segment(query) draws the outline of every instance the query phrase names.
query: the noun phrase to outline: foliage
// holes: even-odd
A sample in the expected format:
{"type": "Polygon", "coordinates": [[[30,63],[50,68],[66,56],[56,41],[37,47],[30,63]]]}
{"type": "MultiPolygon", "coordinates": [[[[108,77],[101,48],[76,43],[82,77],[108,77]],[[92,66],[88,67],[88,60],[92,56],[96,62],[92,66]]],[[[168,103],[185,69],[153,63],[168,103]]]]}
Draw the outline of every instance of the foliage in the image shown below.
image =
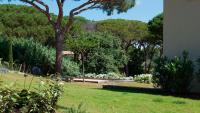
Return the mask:
{"type": "MultiPolygon", "coordinates": [[[[53,29],[51,24],[49,23],[47,19],[42,13],[31,7],[19,5],[0,5],[0,35],[11,37],[22,37],[28,39],[32,38],[31,37],[38,42],[39,42],[46,45],[53,46],[54,46],[55,40],[55,34],[54,29],[53,29]]],[[[81,17],[76,17],[75,20],[75,24],[72,28],[72,31],[70,32],[75,32],[74,30],[78,29],[76,28],[81,28],[80,26],[87,21],[85,18],[81,17]]],[[[55,15],[52,14],[53,18],[55,18],[55,15]]],[[[67,18],[66,16],[65,19],[67,18]]]]}
{"type": "MultiPolygon", "coordinates": [[[[91,9],[101,9],[106,12],[107,12],[108,15],[110,15],[114,12],[112,11],[118,11],[118,13],[125,12],[129,9],[135,6],[135,0],[113,0],[109,1],[95,0],[88,0],[85,2],[81,3],[81,5],[73,8],[69,11],[69,17],[67,23],[63,22],[64,16],[64,5],[66,1],[67,0],[57,1],[56,3],[58,7],[58,15],[54,20],[53,18],[49,11],[49,5],[42,1],[32,0],[33,1],[25,0],[19,0],[19,1],[26,3],[30,5],[36,9],[38,9],[39,12],[44,14],[47,18],[49,23],[51,24],[53,29],[55,33],[56,43],[55,42],[56,48],[56,53],[55,66],[55,70],[57,73],[61,73],[62,69],[62,56],[60,59],[60,57],[62,54],[63,45],[65,36],[70,34],[70,30],[74,22],[74,16],[75,16],[83,12],[84,11],[91,9]]],[[[79,0],[74,0],[66,3],[71,3],[74,1],[81,1],[79,0]]],[[[7,1],[11,1],[13,0],[9,0],[7,1]]],[[[4,0],[0,0],[2,1],[4,0]]]]}
{"type": "Polygon", "coordinates": [[[182,57],[176,57],[172,59],[166,58],[168,57],[163,57],[156,60],[156,64],[157,64],[155,68],[155,72],[153,76],[153,83],[157,86],[159,86],[164,89],[168,91],[169,91],[177,93],[187,93],[189,90],[190,85],[191,81],[193,78],[194,71],[194,67],[192,62],[189,58],[188,53],[184,52],[182,57]]]}
{"type": "MultiPolygon", "coordinates": [[[[131,55],[136,55],[132,53],[134,52],[133,51],[129,55],[129,51],[131,51],[133,44],[136,43],[141,40],[148,35],[148,28],[146,23],[139,21],[128,20],[118,19],[109,19],[111,20],[106,20],[98,22],[97,23],[97,31],[103,32],[107,32],[110,33],[116,37],[117,37],[122,41],[121,45],[120,45],[125,52],[126,56],[131,60],[133,60],[133,58],[136,57],[131,55]]],[[[138,70],[133,70],[132,71],[132,66],[137,66],[133,68],[140,68],[139,64],[134,64],[132,63],[136,61],[129,61],[128,63],[124,64],[123,70],[127,76],[134,76],[132,75],[137,74],[142,71],[140,69],[137,71],[138,70]]],[[[138,47],[134,47],[132,48],[136,48],[138,47]]],[[[141,56],[140,60],[142,58],[141,56]]]]}
{"type": "Polygon", "coordinates": [[[151,37],[154,41],[154,43],[156,43],[160,45],[163,43],[163,16],[164,16],[162,12],[161,14],[160,14],[155,17],[150,21],[149,20],[148,26],[149,32],[150,30],[151,37]]]}
{"type": "Polygon", "coordinates": [[[148,42],[152,45],[158,46],[159,48],[159,53],[161,57],[163,54],[163,26],[164,14],[162,13],[158,15],[148,22],[148,27],[149,33],[148,42]]]}
{"type": "Polygon", "coordinates": [[[146,83],[150,84],[152,81],[152,75],[150,74],[141,74],[139,75],[135,75],[134,80],[135,82],[146,83]]]}
{"type": "Polygon", "coordinates": [[[43,14],[34,9],[30,7],[25,6],[13,5],[0,5],[0,25],[3,27],[0,27],[1,36],[2,35],[4,35],[10,37],[16,36],[17,37],[21,37],[28,38],[32,37],[39,42],[43,43],[43,44],[47,43],[48,40],[53,40],[55,35],[52,27],[48,22],[48,20],[43,15],[43,14]]]}
{"type": "Polygon", "coordinates": [[[107,32],[110,33],[115,36],[121,39],[122,41],[122,48],[126,50],[126,52],[131,45],[132,41],[136,40],[140,40],[141,39],[148,34],[148,29],[146,23],[138,21],[127,20],[119,19],[109,19],[111,20],[106,20],[97,22],[97,31],[103,32],[107,32]]]}
{"type": "Polygon", "coordinates": [[[92,33],[86,33],[82,32],[78,34],[80,35],[73,38],[67,39],[66,43],[69,48],[74,52],[78,54],[85,53],[89,52],[88,51],[98,45],[96,44],[97,42],[93,39],[92,38],[90,35],[92,33]]]}
{"type": "Polygon", "coordinates": [[[0,112],[3,113],[11,113],[15,112],[30,113],[55,113],[56,103],[57,105],[58,100],[61,95],[63,91],[63,87],[59,81],[52,81],[47,81],[45,85],[43,81],[41,81],[40,87],[33,91],[28,90],[30,89],[26,89],[18,90],[14,89],[12,85],[11,86],[7,86],[3,88],[0,89],[0,112]]]}
{"type": "Polygon", "coordinates": [[[142,65],[144,61],[143,52],[140,48],[137,48],[133,46],[134,47],[130,48],[129,53],[129,58],[128,65],[129,75],[132,76],[136,75],[141,74],[144,72],[143,67],[142,65]]]}
{"type": "MultiPolygon", "coordinates": [[[[36,42],[32,39],[29,40],[21,38],[12,38],[13,44],[13,57],[16,64],[24,64],[24,63],[28,66],[25,68],[31,68],[35,66],[36,66],[42,69],[43,74],[47,74],[48,73],[50,74],[56,72],[54,71],[55,57],[55,51],[54,49],[50,47],[46,47],[41,44],[36,42]]],[[[74,76],[79,74],[79,66],[68,58],[64,58],[63,61],[63,74],[65,75],[74,76]]],[[[4,58],[2,59],[4,60],[8,60],[6,55],[8,54],[5,48],[6,48],[8,44],[5,38],[0,38],[0,51],[3,51],[0,53],[0,57],[4,58]]]]}
{"type": "Polygon", "coordinates": [[[99,74],[102,73],[115,72],[119,72],[119,69],[124,66],[123,65],[127,63],[127,58],[124,51],[122,49],[120,45],[121,45],[121,41],[118,39],[107,33],[91,32],[87,32],[89,33],[84,33],[72,38],[73,39],[67,39],[67,43],[69,48],[74,52],[79,55],[80,54],[83,56],[85,68],[87,73],[95,73],[99,74]]]}
{"type": "Polygon", "coordinates": [[[81,65],[82,69],[82,75],[84,75],[85,69],[85,65],[84,67],[85,62],[85,58],[87,53],[93,48],[97,46],[97,41],[93,39],[90,37],[90,33],[85,33],[83,32],[78,34],[80,35],[75,37],[77,38],[71,38],[66,41],[67,46],[76,54],[79,55],[81,55],[81,59],[82,63],[81,61],[82,67],[81,65]]]}
{"type": "Polygon", "coordinates": [[[96,73],[98,74],[102,73],[115,72],[119,72],[119,69],[123,67],[123,65],[127,63],[127,58],[124,51],[121,47],[121,41],[118,39],[107,33],[95,33],[90,35],[90,39],[95,40],[95,41],[97,45],[96,47],[91,49],[89,53],[88,51],[86,58],[87,58],[85,62],[86,62],[85,67],[86,65],[86,72],[92,73],[96,73]]]}

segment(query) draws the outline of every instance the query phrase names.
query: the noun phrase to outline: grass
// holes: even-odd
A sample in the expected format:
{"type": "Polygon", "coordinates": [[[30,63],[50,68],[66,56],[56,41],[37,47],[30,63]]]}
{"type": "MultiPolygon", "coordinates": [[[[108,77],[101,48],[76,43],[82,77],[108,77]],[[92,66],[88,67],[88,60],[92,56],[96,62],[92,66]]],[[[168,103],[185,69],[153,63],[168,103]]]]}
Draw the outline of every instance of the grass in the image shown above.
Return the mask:
{"type": "MultiPolygon", "coordinates": [[[[65,110],[66,107],[74,106],[78,106],[78,104],[83,103],[85,108],[91,113],[200,113],[200,101],[198,100],[194,100],[169,96],[155,95],[142,93],[130,92],[111,91],[107,90],[103,90],[101,84],[84,83],[65,83],[64,91],[65,89],[65,91],[60,100],[58,104],[58,112],[61,113],[65,110]]],[[[19,88],[23,88],[24,86],[24,79],[23,75],[12,73],[13,74],[4,75],[0,78],[4,81],[4,84],[9,84],[13,82],[16,82],[16,87],[19,88]]],[[[151,85],[142,84],[136,83],[123,83],[120,85],[127,86],[140,86],[151,87],[151,85]]],[[[39,82],[41,78],[42,79],[44,80],[44,78],[34,77],[32,87],[37,87],[39,82]]],[[[27,88],[29,84],[33,77],[29,76],[26,81],[27,88]]]]}

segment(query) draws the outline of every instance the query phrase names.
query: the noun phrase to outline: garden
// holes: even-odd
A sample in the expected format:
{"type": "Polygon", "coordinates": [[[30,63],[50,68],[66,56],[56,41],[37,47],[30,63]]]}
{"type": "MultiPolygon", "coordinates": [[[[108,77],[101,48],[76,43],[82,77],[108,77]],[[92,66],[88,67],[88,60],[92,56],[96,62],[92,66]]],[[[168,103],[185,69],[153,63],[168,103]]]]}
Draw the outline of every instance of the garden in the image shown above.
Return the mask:
{"type": "Polygon", "coordinates": [[[190,59],[188,51],[183,51],[182,56],[170,58],[163,55],[163,13],[156,16],[148,22],[144,22],[136,20],[114,19],[110,19],[97,21],[89,20],[78,15],[85,11],[95,9],[103,10],[107,15],[111,15],[116,11],[119,13],[124,13],[131,8],[135,7],[135,0],[106,1],[98,0],[89,0],[70,11],[69,16],[63,14],[64,6],[65,0],[57,0],[58,10],[58,15],[49,12],[49,5],[41,0],[18,0],[30,5],[23,5],[1,4],[0,7],[0,113],[200,113],[200,97],[198,92],[191,90],[195,83],[200,83],[200,60],[194,61],[190,59]]]}
{"type": "MultiPolygon", "coordinates": [[[[199,113],[200,111],[199,104],[200,106],[200,101],[195,99],[183,98],[178,97],[161,95],[157,94],[146,93],[131,91],[123,91],[117,90],[119,91],[106,90],[102,89],[102,84],[86,83],[64,83],[63,87],[64,92],[59,99],[58,104],[56,108],[58,113],[145,113],[199,113]],[[74,110],[77,110],[79,105],[82,106],[79,112],[74,110]],[[73,108],[74,112],[70,112],[68,111],[73,108]]],[[[9,85],[13,88],[22,89],[24,88],[24,75],[12,73],[8,75],[3,75],[2,79],[9,85]],[[17,82],[14,84],[9,84],[15,81],[17,82]]],[[[31,87],[33,90],[43,84],[47,84],[46,82],[46,78],[34,77],[31,87]]],[[[152,85],[139,83],[121,83],[117,85],[123,86],[146,87],[152,87],[152,85]]],[[[28,90],[31,79],[32,81],[32,76],[28,75],[26,79],[26,84],[25,86],[28,90]]]]}

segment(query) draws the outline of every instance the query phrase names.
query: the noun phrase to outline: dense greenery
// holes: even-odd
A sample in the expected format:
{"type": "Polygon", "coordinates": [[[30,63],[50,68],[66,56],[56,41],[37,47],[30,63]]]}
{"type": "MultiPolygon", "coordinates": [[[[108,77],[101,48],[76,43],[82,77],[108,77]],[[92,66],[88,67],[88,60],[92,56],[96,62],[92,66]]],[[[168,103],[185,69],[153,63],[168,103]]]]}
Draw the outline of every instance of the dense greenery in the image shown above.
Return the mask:
{"type": "Polygon", "coordinates": [[[0,92],[0,112],[3,113],[19,113],[17,112],[24,113],[55,113],[57,103],[63,91],[63,83],[56,81],[52,81],[50,80],[45,83],[44,81],[41,81],[38,86],[36,90],[33,91],[29,89],[24,88],[20,90],[16,90],[13,86],[5,87],[1,87],[0,92]]]}
{"type": "Polygon", "coordinates": [[[10,5],[1,5],[0,8],[0,35],[4,35],[10,37],[22,37],[29,38],[33,37],[36,40],[42,43],[46,43],[49,40],[54,40],[54,33],[53,29],[46,19],[46,17],[44,17],[42,13],[40,13],[36,10],[32,8],[26,6],[10,5]]]}
{"type": "Polygon", "coordinates": [[[136,75],[144,73],[144,71],[143,64],[145,60],[143,51],[142,52],[141,48],[132,47],[129,51],[129,58],[128,65],[129,75],[133,76],[136,75]]]}
{"type": "MultiPolygon", "coordinates": [[[[152,60],[158,52],[158,47],[157,39],[161,39],[162,33],[161,35],[162,27],[162,15],[156,17],[151,21],[147,24],[143,22],[137,21],[117,19],[106,20],[93,23],[95,27],[91,31],[96,30],[100,32],[106,32],[120,39],[120,45],[123,52],[124,50],[123,57],[127,61],[123,60],[120,64],[120,66],[113,65],[112,62],[118,62],[120,59],[116,61],[112,60],[111,55],[106,55],[101,53],[101,61],[105,61],[100,67],[105,64],[107,68],[111,68],[109,71],[117,71],[120,67],[120,72],[125,72],[129,76],[133,76],[137,74],[146,73],[150,73],[152,68],[152,60]],[[150,31],[150,35],[148,35],[148,30],[150,31]],[[155,32],[159,30],[159,33],[155,32]]],[[[1,15],[0,22],[0,31],[1,35],[5,35],[11,37],[22,37],[30,39],[32,37],[35,41],[52,46],[54,46],[55,39],[54,41],[55,34],[51,25],[43,14],[39,12],[33,8],[25,6],[11,5],[1,5],[0,10],[1,15]],[[11,21],[15,18],[16,22],[11,21]]],[[[89,21],[81,17],[75,18],[75,23],[70,31],[70,35],[67,37],[75,38],[73,42],[67,43],[65,48],[71,48],[71,50],[76,51],[75,57],[76,61],[80,53],[80,49],[85,48],[80,46],[81,44],[85,45],[93,45],[87,43],[87,42],[84,38],[80,38],[82,34],[87,34],[84,28],[90,27],[90,24],[83,24],[89,21]],[[78,45],[73,43],[78,43],[79,48],[76,47],[76,50],[69,46],[76,46],[78,45]],[[83,43],[79,43],[80,41],[83,43]],[[81,39],[76,38],[78,37],[81,39]]],[[[83,64],[85,64],[86,72],[91,72],[87,70],[87,65],[94,67],[89,70],[93,70],[95,66],[99,66],[94,63],[95,59],[100,59],[100,57],[96,58],[93,55],[93,59],[89,64],[85,61],[83,61],[87,63],[81,63],[83,69],[83,64]]],[[[103,72],[105,69],[103,71],[95,72],[96,73],[107,73],[108,71],[103,72]]],[[[108,51],[110,49],[103,46],[104,50],[108,51]]],[[[3,51],[2,54],[4,53],[4,59],[8,60],[5,56],[5,51],[3,51]]],[[[86,51],[83,56],[88,56],[86,51]]],[[[67,23],[63,19],[63,23],[67,23]]],[[[81,60],[89,60],[84,58],[81,60]]],[[[94,45],[97,44],[95,40],[94,45]]],[[[56,17],[52,14],[53,18],[56,17]]],[[[90,37],[89,35],[84,37],[90,37]]],[[[31,62],[36,62],[35,60],[31,62]]],[[[14,56],[16,57],[16,53],[14,56]]],[[[67,17],[63,18],[66,19],[67,17]]]]}
{"type": "MultiPolygon", "coordinates": [[[[71,38],[66,41],[66,43],[72,52],[73,51],[76,55],[80,55],[81,56],[82,74],[83,76],[85,71],[85,67],[84,63],[85,65],[86,56],[92,48],[96,47],[97,46],[97,42],[92,38],[91,38],[89,33],[85,33],[83,32],[78,34],[80,35],[75,37],[78,37],[76,38],[71,38]]],[[[79,59],[74,59],[77,60],[79,59]]]]}
{"type": "MultiPolygon", "coordinates": [[[[40,68],[42,72],[41,74],[50,74],[55,72],[54,69],[55,51],[54,49],[50,47],[46,47],[41,44],[36,42],[32,39],[26,40],[28,39],[18,38],[12,38],[13,48],[13,56],[15,64],[23,64],[23,65],[25,69],[24,70],[20,69],[23,71],[29,72],[33,71],[31,69],[36,66],[40,68]]],[[[64,58],[63,61],[63,74],[66,75],[72,75],[70,76],[78,75],[79,73],[79,66],[68,58],[64,58]]],[[[8,53],[8,49],[9,41],[8,42],[6,38],[0,38],[0,52],[1,50],[0,56],[4,61],[8,61],[8,56],[7,58],[8,53]]]]}
{"type": "MultiPolygon", "coordinates": [[[[139,52],[131,49],[134,49],[138,47],[134,47],[134,43],[137,43],[148,35],[148,31],[147,24],[143,22],[130,20],[116,19],[109,19],[111,20],[106,20],[98,22],[97,23],[97,31],[103,32],[107,32],[112,34],[113,36],[117,37],[122,41],[121,46],[125,52],[128,59],[130,59],[130,61],[128,63],[124,64],[124,69],[123,69],[127,76],[132,76],[135,74],[142,73],[142,71],[140,70],[136,70],[136,68],[139,69],[141,69],[141,64],[135,64],[134,60],[133,62],[133,57],[136,57],[131,55],[135,55],[138,53],[132,53],[135,52],[139,52]]],[[[139,60],[139,62],[144,62],[144,58],[143,60],[139,60]]],[[[137,49],[140,51],[141,48],[137,49]]]]}
{"type": "Polygon", "coordinates": [[[144,38],[148,33],[148,29],[146,23],[139,21],[128,20],[116,19],[109,19],[111,20],[106,20],[97,22],[97,31],[103,32],[107,32],[112,34],[112,35],[117,37],[121,39],[122,41],[122,45],[121,45],[123,49],[127,52],[130,46],[132,45],[133,41],[136,41],[144,38]]]}
{"type": "Polygon", "coordinates": [[[154,38],[155,42],[155,43],[162,44],[163,42],[163,24],[164,14],[162,13],[160,14],[155,17],[150,21],[148,23],[148,28],[151,34],[152,38],[154,38]]]}
{"type": "Polygon", "coordinates": [[[160,14],[155,17],[150,21],[149,20],[148,27],[150,34],[150,39],[148,40],[152,41],[150,42],[156,45],[160,46],[160,57],[163,53],[163,49],[162,51],[163,47],[163,22],[164,16],[163,13],[160,14]]]}
{"type": "Polygon", "coordinates": [[[97,74],[101,73],[103,74],[111,72],[119,72],[119,69],[123,67],[124,64],[126,64],[127,60],[125,53],[121,47],[121,41],[118,39],[107,33],[94,33],[90,32],[76,38],[67,40],[67,42],[72,51],[76,52],[78,54],[82,54],[84,53],[85,64],[85,68],[87,73],[97,73],[97,74]]]}
{"type": "MultiPolygon", "coordinates": [[[[62,0],[57,0],[55,4],[57,5],[58,10],[58,14],[54,20],[53,17],[50,12],[49,4],[45,1],[31,0],[33,1],[25,0],[20,0],[18,1],[26,3],[45,15],[49,23],[51,24],[55,34],[55,40],[56,38],[55,44],[56,50],[55,69],[56,73],[62,73],[62,55],[64,40],[66,35],[68,36],[70,33],[70,31],[74,23],[74,17],[85,11],[93,9],[99,9],[106,12],[109,16],[110,15],[115,11],[117,11],[119,13],[125,12],[131,8],[135,6],[135,0],[110,0],[106,1],[98,0],[88,0],[85,2],[81,3],[81,5],[77,6],[75,6],[71,9],[69,11],[69,16],[66,23],[63,21],[64,17],[64,7],[66,4],[64,3],[71,3],[81,1],[79,0],[74,0],[70,1],[62,0]]],[[[13,0],[9,0],[7,1],[11,1],[13,0]]],[[[2,1],[4,0],[0,0],[2,1]]]]}
{"type": "Polygon", "coordinates": [[[155,68],[155,72],[153,77],[154,83],[157,86],[159,86],[164,89],[171,92],[176,93],[185,93],[189,92],[190,89],[189,89],[192,79],[193,81],[194,69],[193,62],[189,59],[188,54],[189,53],[183,52],[183,56],[181,57],[176,57],[172,59],[170,59],[166,57],[161,58],[157,59],[156,64],[157,64],[155,68]]]}
{"type": "MultiPolygon", "coordinates": [[[[32,38],[38,42],[42,43],[42,44],[54,46],[55,42],[55,34],[54,30],[52,26],[48,21],[47,19],[42,13],[31,7],[19,5],[0,5],[0,35],[11,37],[17,37],[15,38],[21,37],[29,39],[32,38]]],[[[75,20],[75,24],[72,28],[72,32],[76,31],[76,29],[80,28],[80,26],[84,23],[88,21],[82,17],[76,17],[75,20]]],[[[55,15],[52,14],[53,18],[55,18],[55,15]]],[[[66,23],[66,19],[65,22],[63,23],[66,23]]],[[[66,16],[65,19],[67,18],[66,16]]]]}
{"type": "MultiPolygon", "coordinates": [[[[155,26],[154,24],[156,19],[154,19],[147,24],[143,22],[130,20],[115,19],[117,20],[110,19],[112,20],[106,20],[98,22],[97,23],[97,31],[105,32],[105,31],[110,33],[115,36],[121,39],[122,43],[121,47],[123,48],[126,53],[126,55],[129,59],[128,64],[124,64],[124,72],[125,72],[127,76],[134,76],[135,74],[150,73],[151,73],[152,69],[153,60],[158,53],[159,53],[160,45],[159,45],[157,37],[152,30],[155,26]]],[[[160,30],[162,31],[162,27],[160,30]]],[[[162,22],[162,20],[159,21],[162,22]]]]}

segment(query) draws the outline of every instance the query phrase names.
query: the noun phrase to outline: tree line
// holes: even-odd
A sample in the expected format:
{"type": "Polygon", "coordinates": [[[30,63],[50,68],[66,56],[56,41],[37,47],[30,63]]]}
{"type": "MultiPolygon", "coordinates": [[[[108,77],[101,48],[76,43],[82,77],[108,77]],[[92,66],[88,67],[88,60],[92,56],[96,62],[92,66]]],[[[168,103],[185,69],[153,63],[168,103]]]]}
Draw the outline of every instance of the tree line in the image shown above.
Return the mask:
{"type": "MultiPolygon", "coordinates": [[[[76,17],[74,20],[75,23],[70,30],[68,35],[65,35],[66,38],[62,49],[67,50],[72,50],[75,54],[74,61],[79,64],[83,72],[101,73],[112,72],[117,72],[126,74],[128,76],[132,76],[136,74],[144,73],[148,73],[151,71],[153,63],[153,59],[162,55],[162,40],[163,36],[162,32],[163,28],[163,16],[164,15],[160,14],[153,19],[147,23],[139,21],[118,19],[114,19],[99,21],[91,21],[86,19],[82,17],[76,17]],[[77,59],[80,54],[81,59],[77,59]]],[[[35,9],[26,6],[8,5],[0,5],[0,35],[8,37],[25,38],[32,38],[38,42],[46,46],[50,46],[54,48],[56,42],[55,37],[55,33],[52,27],[47,18],[43,16],[44,15],[35,9]]],[[[67,17],[63,17],[63,24],[67,23],[67,17]]],[[[55,15],[51,14],[53,18],[57,18],[55,15]]]]}

